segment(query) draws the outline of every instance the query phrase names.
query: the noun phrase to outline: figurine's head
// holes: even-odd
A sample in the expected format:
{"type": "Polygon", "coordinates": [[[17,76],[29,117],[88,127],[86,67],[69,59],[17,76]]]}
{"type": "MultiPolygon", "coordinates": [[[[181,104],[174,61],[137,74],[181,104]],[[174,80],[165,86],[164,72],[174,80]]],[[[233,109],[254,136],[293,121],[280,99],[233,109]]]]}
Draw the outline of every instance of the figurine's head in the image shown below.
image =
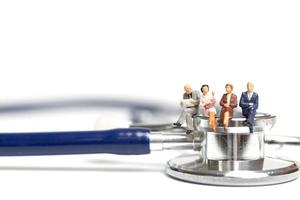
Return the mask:
{"type": "Polygon", "coordinates": [[[192,92],[192,88],[190,84],[186,84],[185,86],[184,84],[184,89],[186,94],[191,94],[192,92]]]}
{"type": "Polygon", "coordinates": [[[202,90],[200,91],[204,94],[207,94],[209,90],[209,86],[207,85],[202,85],[200,90],[202,90]]]}
{"type": "Polygon", "coordinates": [[[252,93],[254,89],[254,84],[250,82],[248,82],[247,85],[247,91],[250,93],[252,93]]]}
{"type": "Polygon", "coordinates": [[[231,93],[233,89],[233,85],[229,83],[228,82],[225,86],[225,88],[227,93],[231,93]]]}

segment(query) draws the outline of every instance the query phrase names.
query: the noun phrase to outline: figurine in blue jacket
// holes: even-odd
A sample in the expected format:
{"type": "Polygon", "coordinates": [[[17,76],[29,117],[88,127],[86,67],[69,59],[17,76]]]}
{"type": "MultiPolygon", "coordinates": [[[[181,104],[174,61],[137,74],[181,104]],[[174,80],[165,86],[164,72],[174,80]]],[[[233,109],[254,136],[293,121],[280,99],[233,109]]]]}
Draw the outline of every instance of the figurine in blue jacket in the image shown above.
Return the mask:
{"type": "Polygon", "coordinates": [[[253,129],[256,112],[256,111],[258,108],[259,99],[258,94],[253,91],[254,89],[254,84],[250,82],[248,82],[247,85],[247,91],[242,93],[240,100],[239,105],[242,109],[242,115],[246,117],[246,121],[248,128],[249,126],[250,133],[253,133],[253,129]]]}

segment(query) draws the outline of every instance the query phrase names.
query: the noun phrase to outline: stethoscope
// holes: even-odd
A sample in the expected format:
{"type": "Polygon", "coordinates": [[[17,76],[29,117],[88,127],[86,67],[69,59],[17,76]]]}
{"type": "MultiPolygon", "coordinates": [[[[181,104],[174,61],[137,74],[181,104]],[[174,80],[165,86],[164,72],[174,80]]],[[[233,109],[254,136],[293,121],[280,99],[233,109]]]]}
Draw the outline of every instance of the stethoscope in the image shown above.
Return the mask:
{"type": "Polygon", "coordinates": [[[300,145],[300,138],[274,135],[267,134],[275,124],[276,116],[265,113],[257,113],[255,120],[254,133],[249,133],[248,127],[243,124],[245,120],[239,113],[231,119],[227,133],[223,133],[223,127],[218,127],[215,132],[209,128],[207,116],[197,115],[193,117],[194,129],[193,134],[187,135],[184,127],[174,127],[171,122],[171,118],[178,115],[178,109],[172,107],[168,104],[156,103],[149,103],[142,101],[95,98],[86,99],[70,99],[50,101],[29,102],[0,105],[0,115],[8,115],[14,113],[71,108],[96,109],[127,109],[130,114],[131,122],[130,128],[119,128],[107,130],[36,132],[9,132],[0,134],[0,156],[23,156],[46,155],[91,154],[98,154],[103,153],[123,155],[138,155],[147,154],[159,150],[193,150],[193,152],[184,154],[168,161],[166,165],[166,173],[173,178],[184,181],[203,184],[234,186],[256,186],[283,183],[296,179],[299,175],[299,164],[295,161],[265,155],[265,144],[290,145],[300,145]]]}

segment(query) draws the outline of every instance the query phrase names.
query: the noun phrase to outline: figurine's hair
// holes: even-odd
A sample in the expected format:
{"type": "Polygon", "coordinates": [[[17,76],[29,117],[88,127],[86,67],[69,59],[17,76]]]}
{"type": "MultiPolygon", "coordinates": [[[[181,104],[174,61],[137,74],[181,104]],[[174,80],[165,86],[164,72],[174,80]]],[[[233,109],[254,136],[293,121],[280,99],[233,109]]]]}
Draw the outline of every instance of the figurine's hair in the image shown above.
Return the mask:
{"type": "Polygon", "coordinates": [[[200,91],[201,89],[202,94],[203,92],[203,88],[206,87],[207,87],[209,91],[209,86],[207,84],[203,84],[205,85],[202,85],[200,91]]]}
{"type": "Polygon", "coordinates": [[[226,89],[227,86],[231,87],[231,90],[233,90],[233,85],[229,83],[228,82],[225,86],[226,89]]]}
{"type": "Polygon", "coordinates": [[[253,86],[255,85],[251,82],[249,82],[248,81],[247,86],[249,85],[253,86]]]}
{"type": "Polygon", "coordinates": [[[184,88],[192,88],[190,84],[186,84],[185,83],[184,88]]]}

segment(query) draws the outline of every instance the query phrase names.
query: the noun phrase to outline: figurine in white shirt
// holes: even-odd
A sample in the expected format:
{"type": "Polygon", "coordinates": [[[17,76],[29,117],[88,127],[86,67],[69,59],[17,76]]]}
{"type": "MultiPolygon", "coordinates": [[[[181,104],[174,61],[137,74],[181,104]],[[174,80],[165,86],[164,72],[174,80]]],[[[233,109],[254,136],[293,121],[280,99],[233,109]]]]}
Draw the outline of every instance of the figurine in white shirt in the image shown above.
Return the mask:
{"type": "Polygon", "coordinates": [[[191,85],[187,84],[184,87],[184,91],[185,91],[182,98],[180,102],[181,109],[181,113],[177,121],[178,122],[173,123],[176,127],[180,127],[182,124],[186,122],[186,132],[187,134],[191,134],[193,131],[193,115],[197,114],[199,101],[200,96],[200,92],[192,89],[191,85]]]}

